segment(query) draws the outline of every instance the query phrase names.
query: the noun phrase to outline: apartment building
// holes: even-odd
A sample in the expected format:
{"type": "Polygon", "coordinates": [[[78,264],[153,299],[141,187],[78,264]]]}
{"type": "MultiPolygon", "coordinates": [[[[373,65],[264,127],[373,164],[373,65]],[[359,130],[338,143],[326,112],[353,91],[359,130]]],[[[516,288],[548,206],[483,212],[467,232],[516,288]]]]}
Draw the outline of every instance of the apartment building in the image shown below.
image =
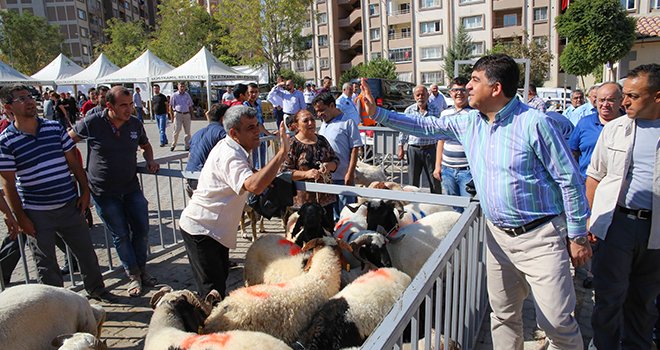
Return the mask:
{"type": "MultiPolygon", "coordinates": [[[[543,42],[554,57],[551,63],[547,86],[577,86],[576,76],[565,74],[559,68],[559,56],[565,44],[554,29],[556,16],[560,14],[561,1],[549,0],[316,0],[311,7],[303,34],[313,36],[308,45],[310,51],[307,60],[292,62],[291,68],[312,81],[318,81],[325,76],[331,76],[336,83],[342,73],[353,66],[377,58],[387,58],[395,63],[398,79],[416,83],[429,84],[435,83],[446,84],[449,79],[443,69],[445,52],[456,34],[459,24],[463,24],[472,39],[472,53],[476,58],[488,51],[499,41],[522,40],[524,31],[528,34],[528,40],[543,42]]],[[[660,15],[659,0],[620,0],[632,16],[660,15]]]]}
{"type": "Polygon", "coordinates": [[[84,66],[90,64],[94,59],[93,50],[94,46],[107,40],[104,34],[105,23],[111,18],[118,18],[124,21],[144,21],[147,26],[154,27],[155,21],[157,0],[0,0],[0,8],[21,13],[28,12],[47,19],[50,24],[58,26],[64,38],[64,50],[69,52],[71,59],[84,66]]]}

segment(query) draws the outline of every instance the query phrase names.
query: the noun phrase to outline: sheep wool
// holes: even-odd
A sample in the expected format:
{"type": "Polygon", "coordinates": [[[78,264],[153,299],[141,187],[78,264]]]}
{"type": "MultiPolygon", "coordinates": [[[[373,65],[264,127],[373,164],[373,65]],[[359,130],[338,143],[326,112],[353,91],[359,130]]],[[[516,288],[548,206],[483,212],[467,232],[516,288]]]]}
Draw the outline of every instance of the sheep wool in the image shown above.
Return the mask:
{"type": "Polygon", "coordinates": [[[231,332],[214,333],[202,335],[193,334],[187,337],[183,342],[181,347],[173,349],[180,350],[252,350],[257,349],[280,350],[288,350],[292,349],[279,339],[264,333],[259,332],[241,331],[229,331],[231,332]]]}
{"type": "Polygon", "coordinates": [[[107,350],[108,348],[105,342],[101,342],[93,335],[89,333],[77,332],[79,333],[58,336],[54,341],[53,339],[52,345],[58,347],[58,350],[107,350]]]}
{"type": "Polygon", "coordinates": [[[322,238],[326,245],[315,252],[311,259],[311,265],[308,272],[285,283],[274,285],[257,285],[236,290],[214,307],[210,315],[205,322],[204,333],[218,332],[236,330],[247,330],[267,333],[279,338],[288,343],[294,340],[311,319],[314,314],[328,299],[339,291],[340,281],[340,259],[336,241],[331,238],[322,238]]]}
{"type": "Polygon", "coordinates": [[[281,236],[275,235],[267,235],[261,237],[253,243],[247,251],[244,270],[244,278],[246,286],[256,285],[265,283],[270,284],[284,282],[302,274],[307,254],[301,252],[301,247],[281,236]]]}
{"type": "Polygon", "coordinates": [[[102,324],[105,320],[105,312],[99,305],[91,305],[85,297],[74,292],[64,288],[38,284],[26,284],[11,287],[0,293],[0,343],[4,349],[24,350],[53,349],[52,342],[60,335],[81,332],[89,333],[95,336],[100,335],[102,324]],[[30,334],[25,334],[28,329],[30,334]]]}

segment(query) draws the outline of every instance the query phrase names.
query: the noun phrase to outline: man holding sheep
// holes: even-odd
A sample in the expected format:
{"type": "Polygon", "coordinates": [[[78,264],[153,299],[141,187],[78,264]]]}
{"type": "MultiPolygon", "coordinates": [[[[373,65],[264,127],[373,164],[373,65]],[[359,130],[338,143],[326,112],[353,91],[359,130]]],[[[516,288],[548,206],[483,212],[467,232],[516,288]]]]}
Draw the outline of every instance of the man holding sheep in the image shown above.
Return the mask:
{"type": "Polygon", "coordinates": [[[361,87],[367,98],[366,111],[378,122],[408,133],[458,141],[463,144],[477,190],[481,195],[481,205],[487,221],[487,285],[491,309],[491,327],[494,349],[523,349],[522,306],[531,286],[537,305],[537,322],[549,339],[549,349],[583,349],[583,342],[578,325],[572,313],[575,308],[576,298],[569,266],[569,257],[575,267],[584,264],[591,256],[591,249],[586,238],[586,224],[589,212],[579,171],[566,144],[552,126],[547,116],[527,106],[516,97],[519,69],[514,60],[506,55],[496,54],[483,57],[475,63],[467,88],[473,110],[467,115],[457,115],[440,118],[422,118],[377,108],[365,80],[361,87]]]}
{"type": "Polygon", "coordinates": [[[223,124],[228,135],[212,149],[201,171],[197,187],[189,203],[182,213],[179,224],[199,293],[204,296],[214,289],[224,296],[226,292],[226,281],[229,271],[229,249],[236,248],[236,230],[249,192],[259,194],[263,192],[274,179],[281,165],[286,159],[289,148],[289,139],[283,123],[280,124],[280,148],[271,161],[258,171],[253,170],[250,154],[260,143],[260,130],[255,108],[238,105],[229,108],[225,114],[223,124]]]}

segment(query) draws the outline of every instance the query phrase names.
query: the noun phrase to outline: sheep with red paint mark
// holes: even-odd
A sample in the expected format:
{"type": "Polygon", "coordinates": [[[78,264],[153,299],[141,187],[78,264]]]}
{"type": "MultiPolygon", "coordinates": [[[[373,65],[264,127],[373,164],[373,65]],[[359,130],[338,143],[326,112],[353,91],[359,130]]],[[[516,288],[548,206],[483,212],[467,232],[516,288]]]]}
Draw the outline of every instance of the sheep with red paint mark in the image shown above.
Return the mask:
{"type": "Polygon", "coordinates": [[[334,296],[316,313],[311,322],[296,341],[290,344],[295,349],[317,349],[332,350],[361,345],[383,319],[411,282],[411,278],[403,272],[393,268],[382,268],[370,272],[360,277],[347,286],[334,296]]]}
{"type": "Polygon", "coordinates": [[[247,330],[267,333],[279,338],[288,343],[296,339],[318,309],[331,297],[339,291],[342,254],[341,248],[350,250],[350,246],[333,238],[326,237],[310,241],[303,247],[303,251],[314,250],[308,262],[307,272],[285,283],[274,285],[257,285],[236,290],[215,306],[205,322],[204,332],[209,333],[236,330],[247,330]]]}
{"type": "Polygon", "coordinates": [[[245,285],[249,286],[261,284],[272,284],[287,281],[303,273],[303,269],[309,257],[309,252],[301,252],[301,247],[281,236],[275,235],[267,235],[260,238],[251,245],[246,254],[246,259],[244,269],[244,277],[245,285]]]}
{"type": "Polygon", "coordinates": [[[261,332],[241,331],[230,331],[228,332],[216,333],[201,335],[197,334],[189,335],[183,342],[181,347],[168,348],[168,350],[249,350],[258,349],[281,350],[292,350],[284,342],[270,335],[261,332]]]}

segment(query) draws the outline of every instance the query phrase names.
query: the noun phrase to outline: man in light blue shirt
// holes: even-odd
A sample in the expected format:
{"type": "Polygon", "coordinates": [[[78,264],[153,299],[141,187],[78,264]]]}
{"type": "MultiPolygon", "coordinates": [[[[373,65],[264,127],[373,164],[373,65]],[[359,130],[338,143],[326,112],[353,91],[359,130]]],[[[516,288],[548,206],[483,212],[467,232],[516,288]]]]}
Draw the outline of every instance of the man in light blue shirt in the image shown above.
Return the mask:
{"type": "Polygon", "coordinates": [[[571,104],[563,111],[562,115],[572,122],[573,126],[577,126],[578,120],[573,115],[573,114],[577,108],[584,104],[584,94],[582,90],[574,90],[571,95],[571,104]]]}
{"type": "Polygon", "coordinates": [[[475,64],[467,87],[470,97],[470,105],[476,109],[465,115],[457,115],[438,118],[424,118],[392,112],[376,107],[365,80],[361,88],[367,98],[366,111],[382,124],[408,133],[457,140],[463,144],[477,190],[481,197],[481,206],[487,221],[487,285],[490,304],[492,309],[491,328],[494,350],[523,349],[522,307],[531,286],[537,305],[537,323],[545,332],[553,349],[583,349],[583,342],[577,322],[572,314],[576,301],[569,260],[576,266],[586,263],[591,256],[591,249],[586,237],[586,224],[589,213],[584,186],[576,164],[565,142],[553,127],[547,116],[521,102],[516,96],[520,69],[511,57],[501,54],[483,56],[475,64]]]}
{"type": "MultiPolygon", "coordinates": [[[[348,118],[336,107],[334,97],[329,93],[323,93],[316,96],[312,103],[318,116],[323,122],[318,133],[327,139],[339,159],[339,163],[332,175],[333,184],[344,185],[354,185],[355,171],[357,163],[358,151],[363,145],[359,132],[358,127],[352,119],[348,118]]],[[[352,196],[339,195],[339,199],[335,204],[335,208],[334,218],[337,220],[341,211],[345,205],[354,203],[356,199],[352,196]]]]}
{"type": "Polygon", "coordinates": [[[268,96],[269,101],[271,100],[271,96],[278,97],[281,101],[282,110],[284,115],[284,123],[286,124],[286,119],[293,116],[302,109],[306,109],[306,106],[303,93],[295,88],[294,82],[291,80],[287,80],[286,83],[282,82],[276,85],[271,91],[268,96]]]}
{"type": "Polygon", "coordinates": [[[584,117],[597,113],[596,103],[597,91],[600,86],[593,86],[589,88],[587,93],[588,101],[582,105],[578,107],[571,113],[569,118],[575,125],[584,117]]]}
{"type": "Polygon", "coordinates": [[[357,108],[354,102],[351,97],[353,93],[353,88],[351,84],[347,82],[343,84],[342,89],[342,94],[337,98],[335,103],[337,108],[343,113],[345,117],[352,119],[358,126],[361,122],[357,108]]]}

